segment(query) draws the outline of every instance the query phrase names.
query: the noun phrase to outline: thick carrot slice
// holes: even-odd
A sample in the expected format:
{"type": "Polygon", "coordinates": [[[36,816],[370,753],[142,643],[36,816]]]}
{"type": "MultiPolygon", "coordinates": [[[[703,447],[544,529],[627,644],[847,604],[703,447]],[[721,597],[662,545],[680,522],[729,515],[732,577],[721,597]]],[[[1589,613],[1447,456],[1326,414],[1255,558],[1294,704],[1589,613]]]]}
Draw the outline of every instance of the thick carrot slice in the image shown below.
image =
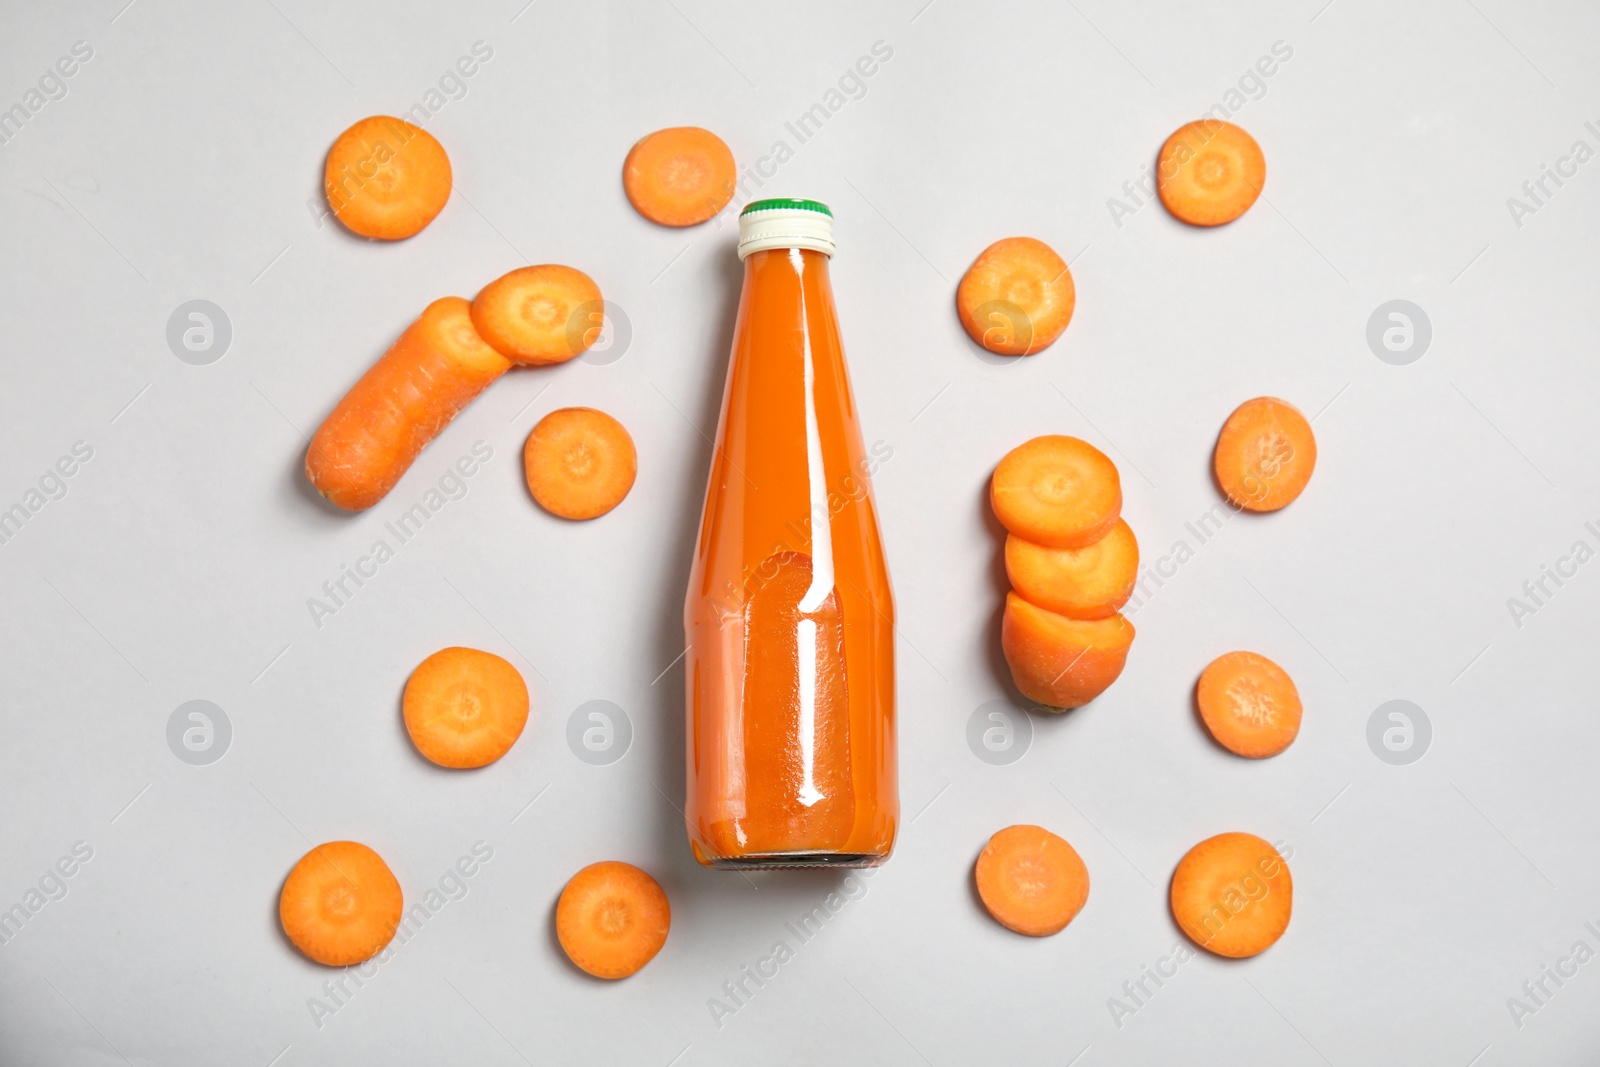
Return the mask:
{"type": "Polygon", "coordinates": [[[1137,542],[1128,524],[1120,518],[1104,537],[1080,549],[1058,549],[1041,546],[1011,534],[1005,543],[1005,564],[1009,579],[1018,594],[1035,605],[1070,618],[1097,619],[1113,615],[1127,602],[1135,586],[1139,558],[1137,542]]]}
{"type": "Polygon", "coordinates": [[[358,121],[338,137],[328,154],[325,166],[325,192],[334,214],[347,228],[364,237],[388,240],[405,239],[423,230],[444,207],[452,187],[452,172],[447,153],[431,134],[399,118],[375,116],[358,121]]]}
{"type": "Polygon", "coordinates": [[[1165,142],[1158,158],[1157,189],[1164,204],[1177,219],[1195,226],[1213,226],[1228,223],[1245,213],[1260,195],[1267,172],[1259,144],[1242,128],[1220,120],[1208,119],[1180,126],[1165,142]]]}
{"type": "Polygon", "coordinates": [[[530,491],[542,508],[559,517],[578,520],[595,518],[612,510],[626,497],[634,483],[637,467],[636,451],[628,431],[615,418],[592,408],[574,407],[550,412],[535,426],[527,440],[524,452],[525,477],[530,491]]]}
{"type": "Polygon", "coordinates": [[[660,951],[668,936],[671,917],[669,899],[656,881],[643,870],[621,861],[602,861],[583,868],[564,887],[555,910],[558,940],[571,961],[583,971],[600,978],[621,979],[638,972],[660,951]]]}
{"type": "Polygon", "coordinates": [[[329,966],[349,966],[363,962],[383,950],[393,937],[401,918],[403,903],[400,885],[380,856],[366,845],[349,841],[336,841],[315,847],[298,861],[282,887],[279,908],[280,922],[287,937],[310,959],[329,966]]]}
{"type": "Polygon", "coordinates": [[[677,227],[694,225],[712,218],[730,202],[736,187],[736,164],[732,153],[722,139],[700,127],[676,127],[656,131],[639,140],[627,154],[623,171],[625,194],[641,215],[658,224],[677,227]]]}
{"type": "Polygon", "coordinates": [[[1276,663],[1251,651],[1235,651],[1216,658],[1203,672],[1197,686],[1197,701],[1204,724],[1218,743],[1234,753],[1249,758],[1271,757],[1286,749],[1296,738],[1302,717],[1302,704],[1292,679],[1276,663]]]}
{"type": "Polygon", "coordinates": [[[1294,501],[1309,483],[1317,458],[1316,443],[1310,424],[1292,404],[1272,397],[1259,397],[1242,403],[1228,418],[1219,435],[1214,454],[1214,472],[1221,489],[1238,508],[1258,512],[1276,511],[1294,501]]]}
{"type": "Polygon", "coordinates": [[[359,510],[371,507],[385,496],[420,453],[468,403],[509,369],[511,363],[483,341],[473,328],[466,300],[455,296],[434,301],[349,391],[312,438],[304,466],[308,480],[323,496],[341,508],[359,510]]]}
{"type": "Polygon", "coordinates": [[[1255,956],[1275,943],[1285,931],[1291,918],[1293,886],[1287,863],[1270,843],[1249,833],[1233,832],[1213,836],[1191,848],[1178,864],[1170,885],[1170,903],[1173,915],[1183,932],[1199,946],[1221,956],[1236,958],[1255,956]]]}
{"type": "Polygon", "coordinates": [[[969,268],[958,286],[957,305],[960,320],[973,341],[992,352],[1005,355],[1029,355],[1051,345],[1067,327],[1075,308],[1075,288],[1070,270],[1058,254],[1046,243],[1026,236],[999,240],[984,250],[969,268]]]}
{"type": "Polygon", "coordinates": [[[1036,825],[1017,824],[994,833],[977,860],[975,872],[979,895],[991,916],[1003,926],[1018,933],[1037,937],[1055,934],[1068,925],[1084,906],[1089,892],[1089,876],[1085,864],[1074,848],[1062,838],[1036,825]]]}
{"type": "Polygon", "coordinates": [[[545,365],[564,362],[579,355],[594,343],[599,334],[592,312],[604,305],[600,291],[589,275],[571,267],[549,264],[519,268],[499,277],[478,293],[471,305],[472,321],[484,340],[510,360],[527,365],[545,365]]]}
{"type": "Polygon", "coordinates": [[[995,515],[1010,533],[1039,545],[1056,548],[1082,548],[1104,537],[1118,521],[1122,499],[1119,474],[1111,460],[1089,443],[1066,435],[1039,436],[1011,450],[998,465],[991,480],[991,502],[995,515]]]}
{"type": "Polygon", "coordinates": [[[517,669],[502,657],[476,649],[452,646],[428,656],[412,673],[403,692],[403,714],[407,729],[418,750],[434,763],[453,768],[477,768],[496,761],[510,749],[522,733],[528,717],[530,700],[526,684],[517,669]]]}
{"type": "Polygon", "coordinates": [[[1048,708],[1067,709],[1080,707],[1102,693],[1120,676],[1136,630],[1120,613],[1099,620],[1076,620],[1039,608],[1012,592],[1007,594],[1002,624],[1002,648],[1016,685],[1025,697],[1048,708]]]}

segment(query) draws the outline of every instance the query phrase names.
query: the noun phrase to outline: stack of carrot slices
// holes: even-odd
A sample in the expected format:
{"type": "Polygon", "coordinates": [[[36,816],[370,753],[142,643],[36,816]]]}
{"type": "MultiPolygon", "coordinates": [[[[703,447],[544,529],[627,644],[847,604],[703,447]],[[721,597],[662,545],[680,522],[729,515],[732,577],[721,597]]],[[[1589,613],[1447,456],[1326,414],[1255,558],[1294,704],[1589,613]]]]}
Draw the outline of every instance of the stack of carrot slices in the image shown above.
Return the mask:
{"type": "Polygon", "coordinates": [[[1013,589],[1007,596],[1002,625],[1002,647],[1016,685],[1025,697],[1049,709],[1068,709],[1083,706],[1108,688],[1120,675],[1136,631],[1119,611],[1133,592],[1138,566],[1138,547],[1131,529],[1120,517],[1122,494],[1116,465],[1095,447],[1076,437],[1048,434],[1023,443],[1002,458],[991,479],[991,507],[1008,534],[1004,560],[1013,589]]]}

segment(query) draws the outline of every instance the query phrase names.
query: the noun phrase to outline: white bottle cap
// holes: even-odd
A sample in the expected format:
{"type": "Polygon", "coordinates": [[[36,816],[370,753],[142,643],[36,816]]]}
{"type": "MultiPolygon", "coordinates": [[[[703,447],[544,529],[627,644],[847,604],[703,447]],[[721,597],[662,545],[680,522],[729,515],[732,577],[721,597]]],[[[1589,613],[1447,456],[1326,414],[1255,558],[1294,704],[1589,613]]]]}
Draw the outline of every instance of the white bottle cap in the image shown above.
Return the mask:
{"type": "Polygon", "coordinates": [[[796,248],[817,250],[831,257],[835,250],[832,229],[833,219],[830,209],[820,201],[798,198],[775,198],[755,201],[744,207],[739,218],[738,254],[741,261],[751,253],[759,250],[796,248]]]}

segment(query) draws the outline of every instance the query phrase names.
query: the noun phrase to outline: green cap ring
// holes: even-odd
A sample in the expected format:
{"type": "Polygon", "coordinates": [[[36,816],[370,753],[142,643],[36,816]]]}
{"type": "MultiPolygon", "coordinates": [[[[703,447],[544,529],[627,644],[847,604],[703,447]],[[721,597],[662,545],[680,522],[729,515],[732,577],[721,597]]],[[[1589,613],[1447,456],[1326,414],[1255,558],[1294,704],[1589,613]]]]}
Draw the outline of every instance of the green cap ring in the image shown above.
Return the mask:
{"type": "Polygon", "coordinates": [[[741,217],[754,212],[772,210],[800,210],[816,212],[832,218],[832,213],[826,204],[816,200],[801,198],[770,198],[755,201],[745,206],[740,213],[741,217]]]}

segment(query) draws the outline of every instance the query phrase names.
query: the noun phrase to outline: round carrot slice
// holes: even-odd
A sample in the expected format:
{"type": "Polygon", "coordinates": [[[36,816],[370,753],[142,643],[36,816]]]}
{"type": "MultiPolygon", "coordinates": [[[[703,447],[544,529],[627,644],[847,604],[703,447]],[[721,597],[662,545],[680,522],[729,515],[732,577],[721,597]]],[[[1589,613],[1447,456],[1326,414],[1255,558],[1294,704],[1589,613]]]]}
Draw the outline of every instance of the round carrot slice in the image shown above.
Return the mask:
{"type": "Polygon", "coordinates": [[[1121,674],[1136,628],[1120,613],[1096,620],[1074,620],[1031,604],[1012,591],[1006,597],[1001,630],[1002,650],[1018,690],[1027,698],[1049,709],[1074,709],[1090,702],[1112,685],[1121,674]]]}
{"type": "Polygon", "coordinates": [[[677,227],[695,225],[713,217],[732,199],[736,184],[736,166],[733,154],[721,138],[700,127],[676,127],[656,131],[637,141],[626,157],[623,174],[626,196],[641,215],[658,224],[677,227]]]}
{"type": "Polygon", "coordinates": [[[990,351],[1004,355],[1029,355],[1051,345],[1067,327],[1075,307],[1075,286],[1068,266],[1048,244],[1030,237],[1015,237],[999,240],[984,250],[969,268],[957,288],[957,307],[960,320],[973,341],[990,351]]]}
{"type": "Polygon", "coordinates": [[[571,267],[549,264],[518,268],[498,278],[478,293],[471,305],[472,322],[484,340],[511,361],[532,365],[545,365],[564,362],[582,354],[596,339],[599,331],[592,328],[593,312],[604,305],[600,289],[588,275],[571,267]]]}
{"type": "Polygon", "coordinates": [[[1084,906],[1089,892],[1089,875],[1082,858],[1066,840],[1038,826],[1021,824],[1008,827],[993,835],[980,854],[975,870],[978,893],[990,915],[1000,924],[1017,933],[1038,937],[1055,934],[1068,925],[1084,906]]]}
{"type": "Polygon", "coordinates": [[[1234,753],[1249,758],[1272,757],[1287,748],[1296,738],[1302,717],[1302,704],[1292,679],[1276,663],[1251,651],[1235,651],[1214,659],[1202,673],[1197,688],[1197,701],[1204,724],[1218,743],[1234,753]]]}
{"type": "Polygon", "coordinates": [[[1012,585],[1020,596],[1039,607],[1075,619],[1101,619],[1116,613],[1127,602],[1135,586],[1139,559],[1137,542],[1128,524],[1120,518],[1104,537],[1079,549],[1048,548],[1012,535],[1006,537],[1005,566],[1012,585]]]}
{"type": "Polygon", "coordinates": [[[428,656],[412,673],[403,692],[403,715],[409,735],[420,752],[434,763],[451,768],[476,768],[492,763],[508,752],[525,728],[530,704],[527,686],[517,669],[502,657],[476,649],[452,646],[428,656]]]}
{"type": "Polygon", "coordinates": [[[1173,915],[1183,932],[1199,946],[1223,957],[1238,958],[1255,956],[1279,940],[1289,924],[1292,907],[1292,879],[1286,862],[1269,842],[1249,833],[1229,832],[1208,839],[1191,848],[1177,865],[1170,887],[1170,903],[1173,915]]]}
{"type": "Polygon", "coordinates": [[[1214,450],[1214,471],[1222,492],[1239,508],[1259,513],[1282,509],[1298,497],[1311,479],[1317,456],[1316,443],[1310,424],[1294,406],[1278,398],[1260,397],[1242,403],[1225,422],[1214,450]]]}
{"type": "Polygon", "coordinates": [[[615,508],[628,494],[635,481],[637,466],[636,449],[626,429],[612,416],[591,408],[573,407],[550,412],[534,427],[525,444],[524,465],[527,484],[536,501],[547,511],[562,518],[578,520],[596,518],[615,508]]]}
{"type": "Polygon", "coordinates": [[[1048,435],[1037,437],[1013,449],[1000,461],[991,480],[991,502],[995,515],[1010,533],[1040,545],[1056,548],[1082,548],[1104,537],[1118,521],[1122,499],[1118,471],[1110,459],[1089,443],[1070,436],[1048,435]]]}
{"type": "Polygon", "coordinates": [[[668,936],[671,917],[669,899],[656,881],[640,868],[620,861],[602,861],[583,868],[565,885],[557,903],[556,922],[558,940],[569,958],[577,967],[598,978],[621,979],[638,972],[660,951],[668,936]]]}
{"type": "Polygon", "coordinates": [[[394,240],[408,238],[423,230],[444,207],[452,187],[452,172],[447,153],[435,138],[421,128],[392,116],[371,116],[354,124],[339,136],[328,153],[325,165],[325,192],[334,215],[353,232],[371,239],[394,240]]]}
{"type": "Polygon", "coordinates": [[[399,924],[403,908],[401,886],[379,855],[364,844],[348,841],[337,841],[317,846],[300,859],[287,877],[280,895],[279,913],[282,929],[296,947],[310,959],[329,966],[349,966],[363,962],[386,948],[399,924]]]}
{"type": "Polygon", "coordinates": [[[1158,159],[1157,188],[1164,205],[1177,219],[1195,226],[1213,226],[1228,223],[1245,213],[1260,195],[1266,176],[1264,157],[1257,142],[1242,128],[1224,121],[1209,119],[1186,124],[1173,133],[1164,144],[1158,159]]]}

